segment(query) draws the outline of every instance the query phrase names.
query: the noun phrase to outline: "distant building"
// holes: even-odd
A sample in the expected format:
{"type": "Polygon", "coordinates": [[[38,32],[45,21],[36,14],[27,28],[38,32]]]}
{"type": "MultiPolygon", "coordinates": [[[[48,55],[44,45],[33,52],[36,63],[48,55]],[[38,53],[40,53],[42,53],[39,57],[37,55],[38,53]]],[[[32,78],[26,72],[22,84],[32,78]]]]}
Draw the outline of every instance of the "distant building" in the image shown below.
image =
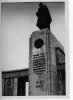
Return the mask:
{"type": "Polygon", "coordinates": [[[25,96],[26,94],[26,82],[28,82],[28,69],[23,69],[25,70],[20,70],[10,71],[2,72],[2,95],[5,96],[25,96]]]}
{"type": "Polygon", "coordinates": [[[20,96],[24,96],[26,95],[25,90],[26,86],[25,85],[26,82],[29,82],[29,95],[33,96],[33,95],[37,96],[38,95],[65,95],[66,93],[66,85],[65,66],[65,55],[63,46],[60,43],[56,38],[49,30],[50,29],[46,28],[32,33],[30,40],[29,55],[29,69],[19,70],[21,71],[16,71],[2,72],[2,95],[6,96],[10,95],[9,96],[15,95],[20,96]]]}

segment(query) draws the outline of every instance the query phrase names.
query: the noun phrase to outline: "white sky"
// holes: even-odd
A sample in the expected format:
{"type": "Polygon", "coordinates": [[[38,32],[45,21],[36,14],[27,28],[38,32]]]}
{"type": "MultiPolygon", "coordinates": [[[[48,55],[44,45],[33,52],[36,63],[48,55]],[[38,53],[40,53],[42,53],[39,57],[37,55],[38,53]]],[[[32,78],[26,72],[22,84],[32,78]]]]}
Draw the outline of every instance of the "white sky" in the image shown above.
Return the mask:
{"type": "MultiPolygon", "coordinates": [[[[1,37],[2,41],[2,62],[1,60],[2,71],[11,70],[21,69],[28,68],[29,66],[29,37],[31,36],[32,32],[38,30],[38,27],[37,29],[36,24],[37,20],[36,13],[38,9],[38,3],[9,3],[7,4],[2,4],[1,15],[1,23],[2,35],[1,33],[2,39],[1,37]]],[[[50,11],[50,12],[52,19],[51,27],[51,31],[57,38],[61,43],[64,47],[65,45],[65,8],[64,3],[55,3],[51,2],[53,3],[43,3],[46,4],[50,11]]]]}

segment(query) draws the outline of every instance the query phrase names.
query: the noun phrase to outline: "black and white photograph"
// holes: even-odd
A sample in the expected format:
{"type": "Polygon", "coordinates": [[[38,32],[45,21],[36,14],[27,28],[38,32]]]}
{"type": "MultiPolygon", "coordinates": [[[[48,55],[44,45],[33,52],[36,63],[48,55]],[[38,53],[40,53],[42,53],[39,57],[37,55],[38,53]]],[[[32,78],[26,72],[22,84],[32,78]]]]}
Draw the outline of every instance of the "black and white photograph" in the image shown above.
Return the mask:
{"type": "Polygon", "coordinates": [[[66,7],[68,9],[66,4],[67,4],[65,0],[60,1],[58,0],[50,1],[52,0],[44,1],[36,1],[29,2],[31,1],[22,2],[19,0],[20,2],[10,2],[6,2],[5,1],[1,3],[1,79],[2,81],[1,86],[1,95],[4,96],[26,96],[24,97],[33,96],[47,96],[48,99],[49,95],[51,97],[56,96],[60,98],[61,97],[67,98],[69,94],[69,69],[67,52],[68,44],[67,37],[68,39],[68,32],[66,29],[67,24],[69,24],[65,21],[69,19],[66,17],[67,13],[66,7]]]}

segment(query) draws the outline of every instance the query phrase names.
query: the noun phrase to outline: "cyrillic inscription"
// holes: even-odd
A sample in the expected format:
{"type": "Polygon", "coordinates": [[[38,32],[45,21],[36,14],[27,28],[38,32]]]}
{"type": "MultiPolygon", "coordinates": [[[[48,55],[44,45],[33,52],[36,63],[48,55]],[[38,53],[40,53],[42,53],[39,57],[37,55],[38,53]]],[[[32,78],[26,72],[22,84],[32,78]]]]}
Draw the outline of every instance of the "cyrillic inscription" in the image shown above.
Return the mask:
{"type": "Polygon", "coordinates": [[[45,70],[46,68],[45,55],[44,53],[40,53],[40,54],[33,55],[33,72],[37,74],[35,75],[39,75],[42,74],[45,70]]]}

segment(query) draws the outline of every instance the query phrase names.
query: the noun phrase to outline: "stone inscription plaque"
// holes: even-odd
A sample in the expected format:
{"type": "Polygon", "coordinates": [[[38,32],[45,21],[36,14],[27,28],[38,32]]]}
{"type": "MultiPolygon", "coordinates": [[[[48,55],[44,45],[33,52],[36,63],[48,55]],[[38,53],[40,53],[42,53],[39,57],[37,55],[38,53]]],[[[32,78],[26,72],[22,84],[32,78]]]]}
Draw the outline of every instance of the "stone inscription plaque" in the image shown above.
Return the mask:
{"type": "Polygon", "coordinates": [[[43,80],[39,80],[41,81],[36,81],[36,88],[41,88],[42,90],[43,86],[43,80]]]}
{"type": "Polygon", "coordinates": [[[35,84],[35,88],[39,88],[42,89],[43,87],[43,83],[44,85],[43,81],[44,80],[39,77],[42,77],[46,69],[46,65],[45,54],[43,53],[39,53],[41,54],[37,54],[33,55],[33,72],[37,75],[38,79],[35,84]]]}
{"type": "Polygon", "coordinates": [[[45,55],[44,53],[40,53],[40,54],[33,55],[33,72],[37,74],[35,75],[40,75],[44,73],[46,68],[45,55]]]}

